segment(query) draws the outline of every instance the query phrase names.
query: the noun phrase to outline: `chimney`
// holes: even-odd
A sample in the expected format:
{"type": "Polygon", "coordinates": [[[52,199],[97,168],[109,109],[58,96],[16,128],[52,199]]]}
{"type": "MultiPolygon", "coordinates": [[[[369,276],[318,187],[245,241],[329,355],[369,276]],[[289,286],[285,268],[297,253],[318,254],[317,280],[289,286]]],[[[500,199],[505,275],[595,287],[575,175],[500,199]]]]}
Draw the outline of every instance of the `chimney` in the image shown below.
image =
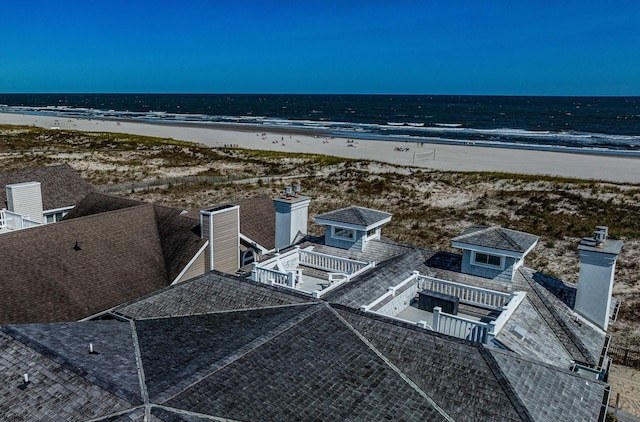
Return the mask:
{"type": "Polygon", "coordinates": [[[7,205],[8,210],[29,218],[31,220],[39,222],[43,222],[43,208],[40,182],[26,182],[24,183],[12,184],[6,186],[7,205]]]}
{"type": "Polygon", "coordinates": [[[300,195],[300,185],[297,184],[292,187],[288,186],[285,189],[285,194],[278,198],[273,199],[276,212],[275,242],[275,246],[277,250],[283,249],[291,245],[299,232],[303,234],[307,234],[308,214],[308,207],[312,198],[300,195]]]}
{"type": "Polygon", "coordinates": [[[578,247],[580,259],[580,265],[578,286],[574,310],[584,317],[604,330],[608,328],[611,301],[616,261],[623,245],[623,241],[608,240],[608,228],[604,226],[598,226],[592,238],[583,238],[578,247]]]}
{"type": "Polygon", "coordinates": [[[239,206],[235,205],[226,205],[218,207],[200,211],[201,237],[207,239],[209,243],[206,250],[205,267],[205,273],[214,269],[233,274],[238,270],[240,257],[239,206]]]}

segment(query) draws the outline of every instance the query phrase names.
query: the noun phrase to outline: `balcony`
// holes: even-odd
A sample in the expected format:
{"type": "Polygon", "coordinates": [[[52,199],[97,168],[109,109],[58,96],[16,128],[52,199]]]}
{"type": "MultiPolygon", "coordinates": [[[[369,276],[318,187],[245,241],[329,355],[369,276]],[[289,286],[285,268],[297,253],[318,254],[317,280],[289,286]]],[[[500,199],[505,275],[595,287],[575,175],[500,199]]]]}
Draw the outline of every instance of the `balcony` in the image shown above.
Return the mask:
{"type": "Polygon", "coordinates": [[[282,286],[306,293],[318,298],[337,287],[347,282],[356,276],[374,267],[376,263],[358,261],[315,252],[311,248],[303,249],[297,247],[283,254],[277,254],[271,259],[258,263],[254,263],[251,275],[252,280],[263,283],[282,286]]]}
{"type": "Polygon", "coordinates": [[[29,219],[29,217],[4,209],[0,210],[0,233],[28,228],[37,226],[43,224],[40,222],[29,219]]]}
{"type": "Polygon", "coordinates": [[[498,334],[525,296],[525,292],[516,292],[509,294],[471,286],[421,275],[415,271],[411,276],[395,286],[391,286],[385,294],[372,303],[361,307],[363,311],[376,313],[448,335],[468,340],[487,344],[498,334]],[[459,309],[456,315],[449,314],[443,311],[441,307],[434,307],[430,312],[419,308],[417,298],[420,292],[426,291],[437,293],[457,298],[459,302],[459,309]]]}

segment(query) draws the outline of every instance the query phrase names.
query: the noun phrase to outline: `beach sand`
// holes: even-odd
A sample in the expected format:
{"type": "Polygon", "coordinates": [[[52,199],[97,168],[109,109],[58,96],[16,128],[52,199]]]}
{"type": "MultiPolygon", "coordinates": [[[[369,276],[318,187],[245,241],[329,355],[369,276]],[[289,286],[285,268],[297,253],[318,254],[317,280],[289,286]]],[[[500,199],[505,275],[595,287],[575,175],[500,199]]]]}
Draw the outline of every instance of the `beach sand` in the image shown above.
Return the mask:
{"type": "Polygon", "coordinates": [[[199,143],[212,147],[221,147],[228,145],[241,148],[331,155],[348,158],[372,160],[411,167],[415,169],[422,168],[451,171],[488,171],[538,175],[548,175],[584,179],[604,180],[613,182],[640,183],[640,158],[605,155],[484,147],[472,145],[453,145],[424,143],[421,147],[414,142],[401,142],[336,138],[329,139],[324,136],[282,130],[251,127],[230,128],[226,126],[171,125],[95,119],[75,119],[7,113],[0,113],[0,124],[7,124],[92,132],[114,132],[158,137],[199,143]]]}

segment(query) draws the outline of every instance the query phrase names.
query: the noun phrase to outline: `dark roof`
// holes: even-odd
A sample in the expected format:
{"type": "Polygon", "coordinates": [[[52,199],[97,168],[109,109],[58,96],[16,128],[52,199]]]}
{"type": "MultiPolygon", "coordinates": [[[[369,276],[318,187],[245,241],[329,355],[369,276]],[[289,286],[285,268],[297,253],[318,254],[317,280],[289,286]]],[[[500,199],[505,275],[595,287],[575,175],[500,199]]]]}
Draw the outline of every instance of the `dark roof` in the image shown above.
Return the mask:
{"type": "Polygon", "coordinates": [[[0,173],[0,208],[7,208],[6,185],[29,182],[40,182],[42,195],[43,209],[48,210],[73,206],[95,189],[79,175],[72,167],[67,164],[39,167],[11,172],[0,173]]]}
{"type": "Polygon", "coordinates": [[[211,312],[258,308],[268,306],[279,306],[308,303],[310,297],[293,291],[283,291],[274,287],[258,284],[242,277],[238,277],[223,273],[214,270],[203,275],[169,287],[115,308],[113,312],[126,317],[136,319],[169,316],[180,316],[211,312]]]}
{"type": "Polygon", "coordinates": [[[255,197],[238,200],[232,203],[240,207],[240,232],[267,250],[271,250],[275,248],[275,207],[273,203],[273,199],[267,195],[260,195],[255,197]]]}
{"type": "MultiPolygon", "coordinates": [[[[62,221],[57,223],[6,233],[0,236],[0,248],[5,259],[0,260],[0,271],[3,275],[3,281],[0,285],[0,323],[15,323],[73,321],[87,317],[169,285],[205,242],[192,230],[198,222],[181,216],[179,211],[147,204],[62,221]],[[74,250],[76,242],[80,249],[74,250]]],[[[87,201],[104,196],[96,194],[88,197],[87,201]]]]}
{"type": "Polygon", "coordinates": [[[388,288],[399,283],[407,278],[416,270],[425,272],[422,264],[426,261],[425,253],[429,251],[416,248],[377,264],[375,268],[356,277],[344,285],[328,293],[325,297],[326,300],[348,306],[356,309],[363,305],[369,304],[387,292],[388,288]]]}
{"type": "Polygon", "coordinates": [[[522,253],[525,252],[537,242],[538,237],[527,233],[493,226],[476,226],[468,229],[451,240],[457,242],[475,246],[479,246],[501,250],[505,251],[522,253]]]}
{"type": "Polygon", "coordinates": [[[350,206],[344,208],[317,215],[316,215],[315,219],[322,219],[339,223],[346,223],[365,227],[373,225],[391,217],[391,214],[384,212],[362,207],[354,206],[350,206]]]}
{"type": "Polygon", "coordinates": [[[88,216],[142,205],[147,204],[142,201],[115,196],[97,192],[92,192],[76,205],[64,218],[67,220],[75,218],[88,216]]]}
{"type": "MultiPolygon", "coordinates": [[[[6,381],[0,388],[0,410],[14,417],[39,419],[53,415],[62,419],[137,420],[142,402],[158,420],[206,420],[211,417],[238,420],[473,420],[484,421],[559,420],[596,420],[606,386],[561,369],[524,359],[510,352],[499,351],[344,307],[318,302],[297,305],[271,306],[267,303],[257,308],[177,317],[165,317],[128,321],[105,321],[7,326],[0,328],[0,373],[6,381]],[[31,383],[22,390],[17,388],[23,373],[31,373],[31,383]],[[97,354],[87,353],[91,341],[97,354]]],[[[255,285],[256,291],[272,294],[272,290],[255,285]]]]}

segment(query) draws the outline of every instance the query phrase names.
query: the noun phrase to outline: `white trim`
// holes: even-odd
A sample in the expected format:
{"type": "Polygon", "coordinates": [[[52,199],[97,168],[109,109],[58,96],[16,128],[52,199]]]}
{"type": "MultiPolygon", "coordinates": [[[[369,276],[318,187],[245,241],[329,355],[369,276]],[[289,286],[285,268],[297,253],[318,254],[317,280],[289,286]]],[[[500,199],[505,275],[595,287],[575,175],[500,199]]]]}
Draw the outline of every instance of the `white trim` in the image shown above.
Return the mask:
{"type": "Polygon", "coordinates": [[[316,223],[321,225],[342,227],[347,228],[351,228],[355,229],[359,231],[368,231],[369,229],[376,228],[391,221],[391,215],[370,225],[366,226],[348,223],[334,221],[316,217],[315,219],[316,223]]]}
{"type": "Polygon", "coordinates": [[[501,256],[505,256],[515,258],[523,258],[525,254],[531,250],[535,244],[525,252],[521,253],[486,247],[474,245],[452,241],[452,247],[456,248],[484,253],[501,256]]]}
{"type": "Polygon", "coordinates": [[[47,214],[60,212],[69,211],[75,207],[75,205],[71,206],[69,206],[60,208],[45,210],[43,211],[43,215],[47,215],[47,214]]]}
{"type": "Polygon", "coordinates": [[[205,250],[209,243],[207,240],[205,243],[200,249],[192,258],[178,275],[172,282],[170,285],[176,284],[184,275],[195,261],[196,261],[205,250]]]}
{"type": "Polygon", "coordinates": [[[505,256],[483,252],[477,251],[472,250],[471,253],[470,264],[476,266],[493,269],[497,269],[504,270],[505,268],[505,256]],[[480,253],[489,256],[500,257],[500,266],[487,263],[479,262],[476,261],[476,253],[480,253]]]}
{"type": "Polygon", "coordinates": [[[257,248],[262,254],[267,254],[271,251],[263,247],[259,244],[240,232],[239,236],[241,240],[243,240],[248,243],[253,247],[257,248]]]}
{"type": "Polygon", "coordinates": [[[373,228],[366,231],[365,232],[365,240],[367,241],[375,238],[379,238],[380,236],[380,226],[373,228]],[[367,234],[369,230],[375,230],[373,235],[369,236],[367,234]]]}
{"type": "Polygon", "coordinates": [[[339,240],[351,241],[355,241],[356,239],[356,233],[358,230],[351,228],[338,226],[338,228],[349,230],[351,230],[352,234],[350,237],[343,236],[337,235],[335,233],[336,226],[331,226],[331,238],[339,240]]]}

